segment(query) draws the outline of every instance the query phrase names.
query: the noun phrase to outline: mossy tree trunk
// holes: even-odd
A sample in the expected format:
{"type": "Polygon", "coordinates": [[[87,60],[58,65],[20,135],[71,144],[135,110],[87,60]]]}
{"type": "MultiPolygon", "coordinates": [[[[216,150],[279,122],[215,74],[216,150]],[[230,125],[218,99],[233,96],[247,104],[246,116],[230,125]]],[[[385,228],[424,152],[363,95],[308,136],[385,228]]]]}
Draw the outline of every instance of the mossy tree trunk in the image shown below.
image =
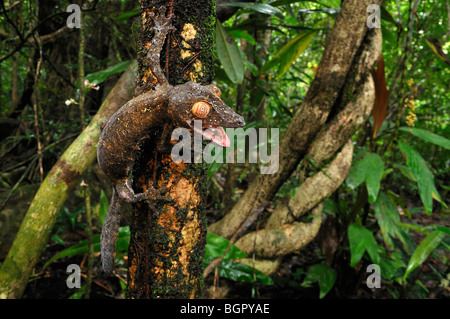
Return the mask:
{"type": "MultiPolygon", "coordinates": [[[[206,220],[204,214],[204,200],[206,196],[206,172],[204,164],[174,163],[169,154],[160,153],[156,146],[161,135],[151,139],[144,145],[141,158],[136,162],[133,173],[134,177],[134,189],[138,192],[143,191],[150,183],[156,188],[165,188],[171,200],[158,202],[151,208],[145,201],[133,205],[129,252],[128,287],[127,298],[195,298],[201,294],[200,288],[204,250],[206,239],[206,220]]],[[[166,16],[173,16],[172,23],[176,30],[169,33],[161,54],[161,66],[170,84],[175,85],[191,81],[206,84],[212,81],[212,47],[214,42],[215,10],[215,0],[186,1],[176,0],[167,1],[155,0],[141,0],[141,22],[138,84],[146,90],[154,89],[157,84],[145,58],[153,37],[151,13],[158,14],[158,9],[162,6],[167,7],[166,16]]]]}

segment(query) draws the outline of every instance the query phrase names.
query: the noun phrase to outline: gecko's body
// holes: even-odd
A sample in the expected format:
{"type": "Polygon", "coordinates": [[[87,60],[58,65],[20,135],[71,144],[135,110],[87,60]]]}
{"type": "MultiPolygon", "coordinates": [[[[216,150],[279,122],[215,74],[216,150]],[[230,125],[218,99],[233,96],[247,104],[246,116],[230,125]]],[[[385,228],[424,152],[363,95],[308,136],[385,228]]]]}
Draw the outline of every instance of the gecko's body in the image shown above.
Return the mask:
{"type": "Polygon", "coordinates": [[[219,145],[227,147],[228,138],[221,126],[230,127],[244,127],[244,119],[222,102],[220,90],[212,85],[202,85],[192,82],[174,86],[169,85],[159,66],[159,54],[167,34],[172,27],[169,18],[164,17],[165,9],[161,8],[159,18],[154,18],[156,34],[152,42],[152,47],[149,52],[149,60],[152,73],[156,76],[160,84],[155,90],[140,94],[121,107],[106,123],[101,133],[97,151],[98,162],[113,186],[113,194],[106,218],[102,229],[101,244],[102,261],[104,272],[109,273],[114,267],[114,253],[120,222],[120,201],[129,202],[136,202],[144,200],[153,200],[160,194],[152,185],[143,193],[134,194],[130,177],[139,149],[139,145],[143,139],[151,138],[168,123],[173,127],[184,127],[191,128],[193,120],[202,120],[204,129],[213,130],[214,134],[204,134],[205,138],[219,145]]]}

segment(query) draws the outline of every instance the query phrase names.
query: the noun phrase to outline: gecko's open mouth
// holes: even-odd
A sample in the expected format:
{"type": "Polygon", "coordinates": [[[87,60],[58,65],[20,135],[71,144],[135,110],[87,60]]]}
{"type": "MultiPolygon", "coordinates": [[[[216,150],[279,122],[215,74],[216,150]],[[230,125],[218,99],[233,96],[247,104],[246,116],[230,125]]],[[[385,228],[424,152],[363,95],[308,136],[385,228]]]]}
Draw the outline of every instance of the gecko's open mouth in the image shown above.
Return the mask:
{"type": "Polygon", "coordinates": [[[224,130],[221,126],[210,124],[203,123],[202,121],[187,121],[188,125],[196,132],[202,135],[204,139],[210,141],[216,145],[223,147],[230,147],[230,141],[224,130]]]}

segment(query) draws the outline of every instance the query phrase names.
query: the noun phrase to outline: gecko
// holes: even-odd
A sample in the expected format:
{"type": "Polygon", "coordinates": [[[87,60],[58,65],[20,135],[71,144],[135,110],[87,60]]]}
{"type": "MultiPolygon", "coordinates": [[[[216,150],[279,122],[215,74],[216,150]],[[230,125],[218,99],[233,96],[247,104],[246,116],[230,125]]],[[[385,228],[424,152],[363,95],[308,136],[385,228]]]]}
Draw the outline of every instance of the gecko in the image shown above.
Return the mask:
{"type": "MultiPolygon", "coordinates": [[[[98,163],[113,187],[112,196],[102,229],[101,236],[101,252],[102,266],[105,273],[109,274],[114,268],[114,254],[120,223],[120,202],[133,203],[144,201],[154,201],[162,196],[163,191],[150,185],[147,190],[141,193],[135,193],[132,186],[131,174],[135,162],[140,151],[140,144],[145,139],[154,138],[161,129],[169,123],[171,127],[184,127],[194,131],[194,121],[202,120],[202,128],[200,133],[204,139],[223,147],[228,147],[230,143],[223,127],[237,128],[245,126],[244,118],[235,112],[222,101],[220,89],[213,85],[203,85],[191,81],[175,86],[170,85],[163,72],[160,65],[160,54],[168,32],[174,29],[171,22],[172,17],[165,17],[165,7],[160,7],[158,16],[150,15],[153,20],[155,33],[149,50],[147,54],[150,70],[159,83],[154,90],[142,92],[137,88],[138,94],[125,104],[102,125],[97,150],[97,157],[98,163]]],[[[163,133],[160,138],[166,138],[171,135],[163,133]]]]}

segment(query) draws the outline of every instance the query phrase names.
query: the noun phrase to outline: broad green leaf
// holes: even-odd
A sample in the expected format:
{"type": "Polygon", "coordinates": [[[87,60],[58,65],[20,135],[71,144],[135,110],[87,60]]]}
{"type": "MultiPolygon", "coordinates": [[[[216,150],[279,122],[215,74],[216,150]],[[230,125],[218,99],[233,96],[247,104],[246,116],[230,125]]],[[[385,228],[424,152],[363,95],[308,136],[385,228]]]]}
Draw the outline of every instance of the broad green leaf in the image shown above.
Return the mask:
{"type": "Polygon", "coordinates": [[[355,224],[351,224],[348,229],[348,235],[350,247],[351,255],[351,259],[350,266],[355,267],[361,259],[366,251],[367,251],[371,259],[374,263],[379,264],[380,257],[378,251],[378,245],[371,231],[361,226],[355,224]]]}
{"type": "Polygon", "coordinates": [[[380,183],[384,173],[384,162],[378,154],[366,152],[361,159],[357,160],[351,168],[348,176],[346,180],[347,184],[350,188],[354,189],[360,185],[365,180],[369,198],[369,203],[373,203],[377,198],[380,187],[380,183]]]}
{"type": "Polygon", "coordinates": [[[415,269],[423,263],[428,257],[438,246],[444,238],[446,234],[438,230],[436,230],[431,233],[427,235],[423,241],[421,242],[412,255],[410,259],[404,275],[404,279],[415,269]]]}
{"type": "Polygon", "coordinates": [[[352,165],[348,174],[346,181],[347,186],[354,190],[364,182],[366,178],[366,162],[364,161],[364,157],[357,159],[352,165]]]}
{"type": "MultiPolygon", "coordinates": [[[[271,278],[260,271],[252,267],[242,263],[236,262],[231,259],[223,259],[219,266],[219,276],[235,281],[248,282],[252,283],[256,281],[255,280],[263,284],[268,285],[272,284],[273,282],[271,278]]],[[[204,266],[206,267],[213,260],[210,258],[204,258],[204,266]]]]}
{"type": "Polygon", "coordinates": [[[367,153],[365,157],[367,164],[367,168],[366,183],[369,199],[369,203],[373,203],[376,199],[380,188],[380,182],[384,172],[384,162],[378,154],[372,153],[367,153]]]}
{"type": "Polygon", "coordinates": [[[425,210],[428,215],[432,213],[433,198],[440,202],[442,202],[440,195],[435,186],[434,181],[434,176],[428,167],[425,161],[422,157],[417,151],[407,144],[399,142],[399,147],[401,151],[405,154],[407,161],[407,165],[411,171],[412,174],[417,182],[419,190],[419,194],[424,205],[425,210]]]}
{"type": "MultiPolygon", "coordinates": [[[[228,247],[229,247],[230,243],[227,239],[217,235],[211,233],[207,233],[207,242],[205,248],[205,258],[220,258],[228,247]]],[[[233,259],[244,258],[248,256],[234,245],[232,245],[223,259],[233,259]]]]}
{"type": "Polygon", "coordinates": [[[326,296],[326,294],[330,291],[334,284],[336,279],[336,271],[332,268],[331,268],[324,264],[316,264],[311,267],[308,272],[304,280],[300,286],[307,287],[311,285],[309,284],[317,282],[319,284],[320,294],[320,299],[326,296]]]}
{"type": "Polygon", "coordinates": [[[401,127],[398,129],[404,132],[407,132],[423,140],[437,145],[446,149],[450,150],[450,140],[442,136],[438,135],[426,130],[416,128],[408,127],[401,127]]]}
{"type": "MultiPolygon", "coordinates": [[[[83,240],[77,244],[62,251],[56,254],[45,263],[43,268],[45,268],[54,261],[63,257],[69,257],[84,253],[87,253],[89,248],[87,240],[83,240]]],[[[128,248],[130,237],[130,233],[129,226],[119,227],[119,233],[116,245],[116,251],[120,251],[127,250],[128,248]]],[[[94,252],[100,252],[100,234],[96,234],[93,238],[93,244],[94,252]]]]}
{"type": "Polygon", "coordinates": [[[237,46],[233,37],[227,33],[227,32],[217,20],[216,25],[216,41],[217,51],[218,57],[223,67],[225,72],[232,82],[235,84],[241,83],[243,81],[244,73],[244,64],[241,57],[240,50],[237,46]]]}
{"type": "Polygon", "coordinates": [[[130,61],[125,61],[109,67],[101,71],[100,71],[93,73],[88,74],[85,78],[87,80],[91,83],[95,84],[99,84],[106,80],[108,77],[114,74],[122,72],[130,66],[133,62],[133,60],[128,60],[130,61]]]}
{"type": "Polygon", "coordinates": [[[272,6],[268,4],[253,3],[243,2],[230,2],[226,4],[229,6],[239,7],[252,10],[258,12],[269,15],[274,15],[278,17],[279,18],[283,19],[284,17],[282,13],[279,9],[272,6]]]}

